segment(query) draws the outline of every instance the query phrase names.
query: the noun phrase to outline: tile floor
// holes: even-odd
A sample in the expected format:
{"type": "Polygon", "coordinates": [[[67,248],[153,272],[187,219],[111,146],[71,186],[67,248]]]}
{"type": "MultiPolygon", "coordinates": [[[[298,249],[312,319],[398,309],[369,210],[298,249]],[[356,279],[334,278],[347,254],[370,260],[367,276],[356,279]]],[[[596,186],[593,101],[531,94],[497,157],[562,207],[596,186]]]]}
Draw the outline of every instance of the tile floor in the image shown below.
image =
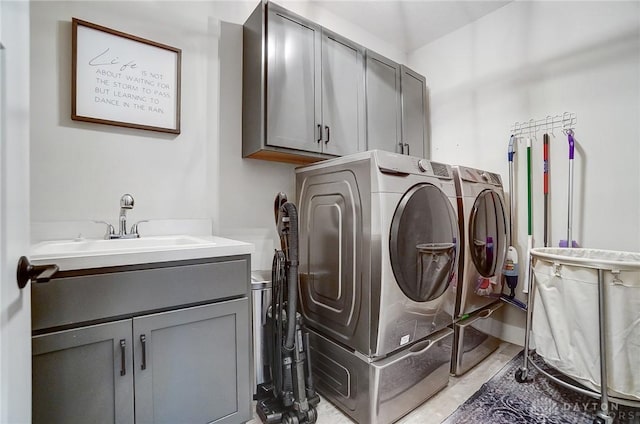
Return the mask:
{"type": "MultiPolygon", "coordinates": [[[[503,342],[496,351],[471,370],[461,377],[450,377],[448,386],[416,409],[398,421],[398,424],[438,424],[442,422],[474,393],[518,353],[522,350],[522,347],[505,342],[503,342]]],[[[327,400],[323,398],[318,406],[318,419],[317,424],[351,424],[354,422],[343,414],[327,400]]],[[[246,424],[260,424],[260,419],[255,417],[246,424]]]]}

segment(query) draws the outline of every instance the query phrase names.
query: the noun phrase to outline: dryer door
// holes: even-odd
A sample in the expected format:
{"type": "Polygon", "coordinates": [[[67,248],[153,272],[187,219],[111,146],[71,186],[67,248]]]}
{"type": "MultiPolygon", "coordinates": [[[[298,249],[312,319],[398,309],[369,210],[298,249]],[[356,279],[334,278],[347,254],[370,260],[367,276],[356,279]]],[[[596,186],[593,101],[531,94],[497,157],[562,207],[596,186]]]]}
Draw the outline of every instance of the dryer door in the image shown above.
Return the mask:
{"type": "Polygon", "coordinates": [[[306,324],[332,339],[368,355],[370,348],[370,323],[368,309],[369,287],[362,282],[368,280],[369,261],[365,253],[370,250],[366,242],[370,219],[362,212],[370,210],[370,201],[365,187],[362,192],[359,185],[366,185],[366,176],[369,171],[368,162],[350,164],[350,170],[337,170],[305,176],[303,181],[299,182],[301,188],[299,192],[300,264],[300,309],[306,324]]]}
{"type": "Polygon", "coordinates": [[[457,254],[458,227],[455,212],[449,200],[439,188],[431,184],[418,184],[410,189],[402,198],[395,211],[391,225],[389,249],[392,269],[397,282],[404,294],[414,302],[427,302],[438,298],[444,294],[455,273],[457,254]]]}
{"type": "Polygon", "coordinates": [[[469,227],[469,238],[470,256],[478,272],[482,277],[491,278],[500,273],[502,268],[507,246],[506,215],[503,203],[498,193],[491,189],[487,189],[478,194],[470,214],[469,227]]]}

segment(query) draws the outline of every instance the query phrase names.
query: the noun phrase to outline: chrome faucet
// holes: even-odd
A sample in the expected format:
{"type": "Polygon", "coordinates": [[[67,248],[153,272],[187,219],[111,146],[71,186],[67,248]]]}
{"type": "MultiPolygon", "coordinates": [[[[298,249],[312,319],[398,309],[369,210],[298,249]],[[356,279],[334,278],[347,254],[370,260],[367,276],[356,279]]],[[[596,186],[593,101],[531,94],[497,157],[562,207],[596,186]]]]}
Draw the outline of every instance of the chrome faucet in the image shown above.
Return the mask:
{"type": "Polygon", "coordinates": [[[103,221],[93,221],[97,223],[107,224],[107,231],[104,237],[106,239],[122,239],[139,238],[140,236],[138,232],[138,225],[142,222],[148,222],[145,220],[139,222],[131,226],[131,231],[127,234],[126,223],[126,211],[134,208],[134,198],[129,194],[124,194],[120,200],[119,227],[119,232],[116,234],[113,226],[107,222],[103,221]]]}
{"type": "MultiPolygon", "coordinates": [[[[134,205],[134,201],[133,197],[129,194],[124,194],[120,200],[119,228],[118,238],[133,238],[128,236],[126,229],[126,214],[127,210],[133,209],[134,205]]],[[[137,233],[136,235],[132,237],[138,237],[137,233]]]]}

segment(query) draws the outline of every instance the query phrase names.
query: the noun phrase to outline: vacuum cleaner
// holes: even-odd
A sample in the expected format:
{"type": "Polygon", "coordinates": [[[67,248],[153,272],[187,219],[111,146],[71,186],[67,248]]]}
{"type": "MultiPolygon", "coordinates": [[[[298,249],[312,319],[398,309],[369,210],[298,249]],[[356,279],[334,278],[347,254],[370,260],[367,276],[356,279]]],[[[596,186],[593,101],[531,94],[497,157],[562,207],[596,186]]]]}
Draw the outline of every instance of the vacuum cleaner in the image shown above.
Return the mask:
{"type": "Polygon", "coordinates": [[[297,312],[298,292],[298,221],[297,210],[294,204],[288,201],[285,193],[280,193],[276,196],[274,207],[276,226],[280,239],[281,249],[275,252],[272,267],[272,294],[271,305],[267,312],[265,335],[271,379],[258,385],[254,399],[257,401],[256,410],[263,423],[268,424],[282,423],[287,424],[298,424],[315,423],[317,419],[317,406],[320,399],[314,388],[311,370],[309,344],[309,333],[305,328],[301,314],[297,312]]]}

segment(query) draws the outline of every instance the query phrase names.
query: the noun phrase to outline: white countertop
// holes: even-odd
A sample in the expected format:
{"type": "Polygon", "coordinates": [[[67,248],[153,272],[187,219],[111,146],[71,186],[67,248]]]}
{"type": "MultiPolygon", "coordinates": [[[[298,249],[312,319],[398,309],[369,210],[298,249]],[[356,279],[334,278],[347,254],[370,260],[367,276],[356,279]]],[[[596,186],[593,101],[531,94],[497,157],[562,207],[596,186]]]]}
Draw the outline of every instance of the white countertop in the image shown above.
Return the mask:
{"type": "Polygon", "coordinates": [[[56,264],[61,271],[152,263],[249,254],[254,252],[254,244],[213,236],[171,235],[173,236],[152,236],[133,239],[117,239],[113,240],[93,239],[58,240],[41,242],[31,246],[29,258],[33,265],[56,264]]]}

